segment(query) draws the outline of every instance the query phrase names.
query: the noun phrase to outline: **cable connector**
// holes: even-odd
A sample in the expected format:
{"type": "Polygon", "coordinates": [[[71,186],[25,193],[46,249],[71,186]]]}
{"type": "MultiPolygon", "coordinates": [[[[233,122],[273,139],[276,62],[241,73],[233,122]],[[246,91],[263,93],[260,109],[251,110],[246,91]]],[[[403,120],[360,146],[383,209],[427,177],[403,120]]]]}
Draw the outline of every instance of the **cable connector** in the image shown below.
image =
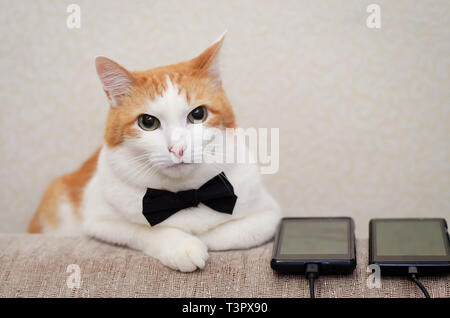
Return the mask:
{"type": "Polygon", "coordinates": [[[416,266],[412,266],[408,267],[408,275],[418,275],[418,270],[416,266]]]}
{"type": "Polygon", "coordinates": [[[311,263],[306,265],[305,275],[308,279],[309,280],[310,292],[310,298],[315,298],[314,287],[315,278],[316,280],[319,276],[319,268],[318,264],[311,263]]]}
{"type": "Polygon", "coordinates": [[[426,298],[430,298],[430,296],[427,290],[423,284],[421,283],[417,277],[418,273],[418,270],[416,266],[411,266],[409,267],[408,268],[408,276],[421,290],[425,296],[426,298]]]}

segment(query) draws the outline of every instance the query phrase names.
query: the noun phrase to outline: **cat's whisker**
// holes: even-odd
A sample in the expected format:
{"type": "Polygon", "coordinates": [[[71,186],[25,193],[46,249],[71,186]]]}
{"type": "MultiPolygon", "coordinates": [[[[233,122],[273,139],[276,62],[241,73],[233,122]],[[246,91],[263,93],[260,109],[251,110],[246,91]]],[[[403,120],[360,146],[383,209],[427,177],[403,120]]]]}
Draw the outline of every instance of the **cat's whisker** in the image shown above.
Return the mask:
{"type": "Polygon", "coordinates": [[[127,177],[128,180],[131,181],[136,178],[140,177],[142,173],[144,173],[150,167],[159,166],[158,162],[155,163],[155,159],[156,160],[168,157],[167,156],[160,154],[145,154],[130,159],[127,161],[127,165],[133,166],[127,177]]]}
{"type": "Polygon", "coordinates": [[[164,158],[166,157],[165,155],[155,154],[148,154],[140,156],[127,160],[127,164],[143,163],[141,162],[147,163],[151,163],[151,161],[164,158]]]}
{"type": "Polygon", "coordinates": [[[163,164],[159,163],[161,164],[157,164],[148,168],[142,173],[148,177],[152,176],[153,175],[158,172],[161,166],[163,166],[163,164]]]}

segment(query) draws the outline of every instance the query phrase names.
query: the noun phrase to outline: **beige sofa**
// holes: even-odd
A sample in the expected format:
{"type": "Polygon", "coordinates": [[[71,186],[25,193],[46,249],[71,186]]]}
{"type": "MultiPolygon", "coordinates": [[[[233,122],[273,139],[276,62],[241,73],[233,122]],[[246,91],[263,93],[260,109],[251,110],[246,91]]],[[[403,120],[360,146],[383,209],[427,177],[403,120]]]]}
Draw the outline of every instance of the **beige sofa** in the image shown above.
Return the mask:
{"type": "MultiPolygon", "coordinates": [[[[7,297],[300,297],[309,297],[308,283],[303,276],[279,275],[273,272],[269,265],[272,251],[272,243],[248,250],[243,250],[211,253],[205,269],[191,273],[181,273],[169,269],[138,251],[110,245],[96,240],[82,237],[60,237],[44,235],[16,234],[0,234],[0,297],[7,297]],[[69,288],[66,281],[76,273],[72,267],[67,271],[69,264],[78,264],[80,271],[80,288],[69,288]]],[[[419,288],[405,278],[383,278],[381,288],[368,288],[366,281],[370,273],[367,272],[367,240],[357,240],[357,257],[358,265],[353,275],[320,277],[316,283],[316,297],[424,297],[419,288]]],[[[432,297],[450,297],[450,275],[437,277],[421,277],[432,297]]]]}

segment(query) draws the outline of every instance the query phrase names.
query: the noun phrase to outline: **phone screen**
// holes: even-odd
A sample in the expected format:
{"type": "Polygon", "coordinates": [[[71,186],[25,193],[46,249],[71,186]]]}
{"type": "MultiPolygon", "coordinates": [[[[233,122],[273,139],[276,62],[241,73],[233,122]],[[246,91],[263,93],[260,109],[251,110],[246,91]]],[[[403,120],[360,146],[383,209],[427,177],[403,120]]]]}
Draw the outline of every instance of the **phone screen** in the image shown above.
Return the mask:
{"type": "Polygon", "coordinates": [[[338,255],[349,254],[349,224],[348,220],[333,220],[327,219],[323,220],[311,219],[306,219],[302,220],[292,220],[284,223],[281,233],[280,242],[280,248],[279,252],[281,256],[286,255],[293,255],[297,254],[306,255],[328,255],[336,254],[338,255]]]}
{"type": "Polygon", "coordinates": [[[446,248],[440,221],[436,220],[379,220],[376,224],[375,230],[376,246],[377,256],[406,256],[410,255],[423,256],[446,256],[446,248]]]}

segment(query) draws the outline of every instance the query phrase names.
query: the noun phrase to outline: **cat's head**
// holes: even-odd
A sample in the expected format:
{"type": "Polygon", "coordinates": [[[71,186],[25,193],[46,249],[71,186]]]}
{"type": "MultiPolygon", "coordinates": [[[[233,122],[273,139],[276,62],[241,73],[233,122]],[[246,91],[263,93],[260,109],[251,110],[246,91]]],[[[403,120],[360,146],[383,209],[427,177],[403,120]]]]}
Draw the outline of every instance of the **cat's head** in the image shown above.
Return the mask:
{"type": "Polygon", "coordinates": [[[183,178],[202,164],[192,163],[194,154],[192,147],[194,132],[200,128],[201,130],[235,128],[235,118],[230,104],[222,87],[219,69],[219,54],[224,38],[223,36],[198,56],[190,60],[172,65],[159,67],[145,71],[129,71],[110,59],[103,57],[96,58],[96,68],[106,94],[110,103],[110,108],[106,123],[105,136],[105,145],[117,155],[114,159],[116,165],[129,167],[130,178],[143,178],[156,173],[172,178],[183,178]]]}

